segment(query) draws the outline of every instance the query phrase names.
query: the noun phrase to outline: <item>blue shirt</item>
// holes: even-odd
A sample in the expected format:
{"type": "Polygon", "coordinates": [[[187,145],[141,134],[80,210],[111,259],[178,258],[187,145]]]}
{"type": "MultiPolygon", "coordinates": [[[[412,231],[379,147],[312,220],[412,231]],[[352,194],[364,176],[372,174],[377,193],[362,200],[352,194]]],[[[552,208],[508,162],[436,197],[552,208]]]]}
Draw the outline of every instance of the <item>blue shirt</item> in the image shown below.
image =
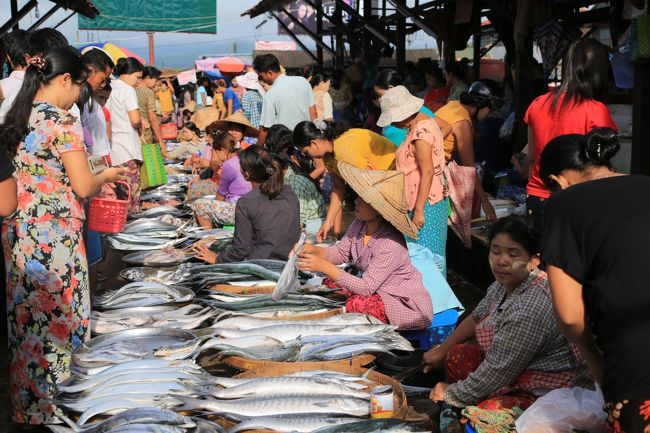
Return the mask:
{"type": "Polygon", "coordinates": [[[232,112],[234,113],[242,109],[241,104],[239,99],[232,89],[228,88],[224,91],[223,97],[225,106],[227,107],[229,101],[232,100],[232,112]]]}
{"type": "MultiPolygon", "coordinates": [[[[407,129],[400,128],[390,125],[383,128],[382,135],[390,140],[398,147],[399,147],[406,138],[408,131],[407,129]]],[[[435,114],[429,109],[423,105],[419,112],[425,114],[431,118],[435,117],[435,114]]]]}
{"type": "Polygon", "coordinates": [[[196,92],[196,100],[197,106],[204,106],[201,96],[201,94],[204,94],[206,97],[206,102],[207,100],[207,92],[204,86],[199,86],[196,92]]]}
{"type": "Polygon", "coordinates": [[[305,78],[296,76],[287,76],[283,74],[278,76],[269,90],[264,96],[263,101],[260,125],[268,129],[272,126],[277,124],[281,124],[293,130],[298,123],[311,120],[310,113],[310,107],[314,105],[314,98],[311,86],[305,78]]]}

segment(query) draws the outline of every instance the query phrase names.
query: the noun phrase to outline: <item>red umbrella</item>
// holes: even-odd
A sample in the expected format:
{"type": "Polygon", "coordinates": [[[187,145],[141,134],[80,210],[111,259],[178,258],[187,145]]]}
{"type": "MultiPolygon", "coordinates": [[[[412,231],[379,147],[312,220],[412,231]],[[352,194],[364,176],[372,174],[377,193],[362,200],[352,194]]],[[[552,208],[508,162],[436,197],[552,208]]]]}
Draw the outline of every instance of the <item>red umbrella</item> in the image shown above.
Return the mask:
{"type": "Polygon", "coordinates": [[[239,73],[243,72],[246,66],[244,62],[237,58],[233,57],[223,57],[218,59],[215,63],[215,67],[219,69],[220,72],[225,73],[239,73]]]}

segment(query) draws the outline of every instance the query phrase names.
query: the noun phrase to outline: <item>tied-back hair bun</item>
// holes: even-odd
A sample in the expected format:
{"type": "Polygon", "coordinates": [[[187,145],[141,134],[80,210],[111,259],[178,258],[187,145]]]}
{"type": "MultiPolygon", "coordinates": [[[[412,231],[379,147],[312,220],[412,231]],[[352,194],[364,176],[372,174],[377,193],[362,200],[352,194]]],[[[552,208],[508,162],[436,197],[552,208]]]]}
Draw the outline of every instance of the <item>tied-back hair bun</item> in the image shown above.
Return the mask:
{"type": "Polygon", "coordinates": [[[611,160],[620,148],[620,146],[616,132],[610,128],[600,127],[602,128],[594,128],[587,134],[586,139],[583,143],[583,147],[582,152],[584,157],[592,164],[599,166],[607,166],[611,160]]]}

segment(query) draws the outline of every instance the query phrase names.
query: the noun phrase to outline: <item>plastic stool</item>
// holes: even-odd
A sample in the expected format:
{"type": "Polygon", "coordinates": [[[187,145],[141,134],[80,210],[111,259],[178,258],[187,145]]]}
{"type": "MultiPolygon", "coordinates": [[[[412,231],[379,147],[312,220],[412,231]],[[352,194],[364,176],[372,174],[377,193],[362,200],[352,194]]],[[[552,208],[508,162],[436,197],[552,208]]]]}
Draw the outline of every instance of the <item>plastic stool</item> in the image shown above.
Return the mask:
{"type": "Polygon", "coordinates": [[[458,311],[455,309],[450,309],[434,314],[432,323],[429,329],[408,331],[401,331],[400,334],[405,338],[412,343],[416,343],[420,349],[427,350],[434,345],[438,344],[445,340],[453,331],[458,321],[458,311]]]}

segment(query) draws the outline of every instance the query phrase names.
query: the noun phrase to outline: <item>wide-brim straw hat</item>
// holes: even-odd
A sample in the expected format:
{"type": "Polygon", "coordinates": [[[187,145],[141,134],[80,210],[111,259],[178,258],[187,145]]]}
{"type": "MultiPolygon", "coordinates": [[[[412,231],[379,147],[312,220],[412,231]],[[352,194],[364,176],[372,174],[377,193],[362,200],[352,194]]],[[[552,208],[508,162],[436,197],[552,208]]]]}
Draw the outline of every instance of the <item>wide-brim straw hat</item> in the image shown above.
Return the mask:
{"type": "Polygon", "coordinates": [[[242,125],[245,127],[244,136],[251,137],[255,138],[259,136],[259,130],[255,128],[243,114],[241,111],[237,111],[230,116],[224,119],[212,122],[212,127],[226,132],[229,123],[234,123],[242,125]]]}
{"type": "Polygon", "coordinates": [[[255,71],[250,71],[243,75],[235,77],[237,84],[247,89],[252,90],[257,90],[261,95],[265,95],[265,91],[259,81],[258,75],[255,71]]]}
{"type": "Polygon", "coordinates": [[[220,115],[218,110],[213,107],[204,107],[197,110],[192,117],[192,122],[201,130],[205,130],[206,127],[217,120],[218,120],[220,115]]]}
{"type": "Polygon", "coordinates": [[[363,170],[358,168],[351,164],[342,161],[337,164],[339,172],[343,178],[360,197],[371,206],[385,219],[406,236],[418,240],[418,230],[408,215],[405,192],[405,177],[403,171],[363,170]]]}
{"type": "Polygon", "coordinates": [[[381,114],[377,122],[377,126],[381,127],[385,127],[395,122],[399,122],[404,120],[416,113],[421,109],[424,103],[423,99],[417,97],[411,94],[405,86],[397,86],[387,90],[380,99],[381,114]]]}

